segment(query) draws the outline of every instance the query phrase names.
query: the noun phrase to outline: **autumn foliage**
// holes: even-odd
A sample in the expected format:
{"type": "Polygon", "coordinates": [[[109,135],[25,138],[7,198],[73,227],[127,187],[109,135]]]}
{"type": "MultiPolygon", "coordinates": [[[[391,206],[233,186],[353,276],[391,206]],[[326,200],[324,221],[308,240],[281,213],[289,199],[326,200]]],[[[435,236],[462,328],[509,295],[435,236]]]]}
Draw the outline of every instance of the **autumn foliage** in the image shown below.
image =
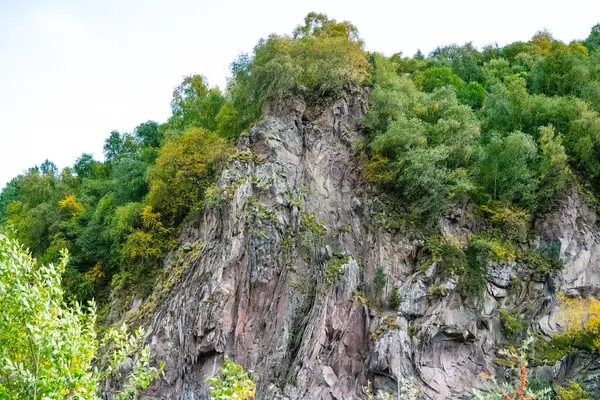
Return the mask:
{"type": "Polygon", "coordinates": [[[525,364],[520,364],[520,378],[519,385],[515,392],[514,397],[509,396],[506,392],[501,393],[504,400],[533,400],[533,396],[525,397],[526,390],[527,376],[527,368],[525,364]]]}

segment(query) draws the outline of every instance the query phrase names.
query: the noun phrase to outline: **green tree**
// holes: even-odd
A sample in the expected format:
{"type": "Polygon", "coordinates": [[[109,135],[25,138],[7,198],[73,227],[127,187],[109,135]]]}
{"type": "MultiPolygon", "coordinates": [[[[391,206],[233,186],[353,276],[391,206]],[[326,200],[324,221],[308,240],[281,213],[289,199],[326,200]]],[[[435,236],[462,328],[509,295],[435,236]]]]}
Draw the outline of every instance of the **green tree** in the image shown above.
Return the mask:
{"type": "Polygon", "coordinates": [[[512,74],[510,62],[504,58],[496,58],[489,61],[483,68],[484,80],[487,87],[490,88],[496,84],[504,82],[506,78],[512,74]]]}
{"type": "Polygon", "coordinates": [[[146,179],[146,174],[150,165],[142,161],[139,157],[133,156],[124,156],[112,162],[112,171],[111,175],[114,195],[115,200],[122,204],[129,202],[136,202],[142,200],[148,191],[148,187],[146,179]]]}
{"type": "Polygon", "coordinates": [[[168,226],[176,226],[186,216],[189,211],[200,209],[206,188],[213,182],[221,164],[228,152],[228,146],[226,141],[214,133],[200,128],[191,128],[180,136],[167,141],[161,149],[154,167],[150,170],[149,175],[150,190],[148,196],[149,203],[165,220],[168,226]]]}
{"type": "Polygon", "coordinates": [[[484,55],[480,52],[469,42],[462,46],[454,45],[438,48],[430,54],[430,58],[441,65],[448,64],[452,70],[452,72],[461,78],[465,82],[479,82],[483,80],[482,66],[484,61],[484,55]]]}
{"type": "Polygon", "coordinates": [[[171,102],[172,114],[167,123],[167,129],[171,129],[182,131],[194,127],[200,127],[211,130],[216,130],[217,126],[216,118],[221,108],[225,102],[225,98],[218,88],[209,88],[207,79],[201,75],[191,75],[185,77],[180,85],[173,91],[173,98],[171,102]]]}
{"type": "Polygon", "coordinates": [[[11,203],[18,200],[20,196],[19,183],[20,177],[16,177],[11,180],[0,192],[0,225],[6,222],[6,220],[8,217],[8,208],[11,203]]]}
{"type": "Polygon", "coordinates": [[[76,160],[74,165],[73,170],[79,178],[96,178],[102,176],[104,172],[99,162],[93,159],[92,155],[88,153],[84,153],[76,160]]]}
{"type": "Polygon", "coordinates": [[[462,103],[468,105],[474,109],[479,109],[482,107],[486,94],[485,88],[477,82],[469,82],[465,87],[460,88],[457,95],[461,102],[462,103]]]}
{"type": "Polygon", "coordinates": [[[58,174],[58,169],[55,164],[47,159],[40,165],[40,173],[43,175],[48,175],[56,177],[58,174]]]}
{"type": "Polygon", "coordinates": [[[475,165],[474,171],[479,183],[493,199],[508,202],[514,202],[528,209],[535,209],[536,203],[535,193],[538,185],[535,169],[537,158],[537,147],[531,136],[517,131],[505,137],[495,134],[488,143],[482,147],[479,157],[475,165]]]}
{"type": "Polygon", "coordinates": [[[447,86],[451,86],[457,91],[461,89],[464,83],[458,75],[454,74],[450,68],[446,67],[433,67],[427,69],[421,74],[416,77],[415,80],[420,88],[424,91],[429,93],[434,91],[435,89],[447,86]]]}
{"type": "Polygon", "coordinates": [[[553,41],[547,51],[546,57],[540,59],[535,65],[529,78],[533,93],[543,93],[550,96],[555,95],[567,96],[568,95],[581,95],[581,89],[587,86],[590,75],[588,61],[588,51],[581,43],[576,42],[566,45],[561,42],[553,41]]]}
{"type": "Polygon", "coordinates": [[[552,125],[545,127],[540,127],[540,137],[539,142],[541,153],[539,168],[540,181],[538,194],[540,207],[544,210],[550,210],[565,191],[570,180],[570,169],[568,165],[568,158],[562,143],[562,138],[556,135],[552,125]]]}
{"type": "Polygon", "coordinates": [[[123,146],[123,139],[121,135],[117,130],[113,130],[108,137],[105,142],[104,149],[104,154],[107,160],[110,160],[117,157],[121,153],[123,146]]]}
{"type": "MultiPolygon", "coordinates": [[[[292,36],[272,35],[260,41],[254,50],[254,56],[251,60],[246,57],[241,59],[231,67],[235,76],[234,105],[248,103],[235,99],[241,96],[251,100],[253,110],[262,111],[266,104],[276,106],[293,94],[295,89],[305,88],[304,94],[308,101],[313,104],[325,97],[336,97],[346,88],[361,88],[366,83],[369,73],[369,66],[363,44],[355,27],[348,22],[338,22],[322,14],[310,13],[305,19],[305,24],[297,27],[292,36]]],[[[240,108],[235,108],[242,113],[240,108]]]]}
{"type": "Polygon", "coordinates": [[[595,52],[599,49],[600,49],[600,23],[593,26],[591,30],[590,34],[588,37],[584,42],[585,47],[589,50],[590,53],[595,52]]]}
{"type": "Polygon", "coordinates": [[[392,310],[397,311],[399,307],[401,302],[401,298],[399,293],[398,288],[394,287],[391,293],[388,302],[389,300],[389,305],[392,310]]]}
{"type": "Polygon", "coordinates": [[[496,83],[491,86],[490,92],[486,97],[483,104],[482,126],[483,130],[489,132],[494,131],[506,133],[517,130],[522,130],[527,120],[528,112],[531,108],[531,97],[527,91],[527,85],[525,79],[515,75],[506,76],[503,83],[496,83]]]}
{"type": "Polygon", "coordinates": [[[147,121],[147,122],[140,124],[135,128],[134,133],[136,137],[140,143],[142,147],[150,147],[157,148],[161,145],[163,137],[163,133],[160,128],[159,124],[153,121],[147,121]]]}
{"type": "Polygon", "coordinates": [[[465,169],[470,165],[473,148],[479,133],[477,121],[471,108],[460,104],[453,89],[448,87],[440,88],[429,94],[419,92],[408,79],[398,77],[389,68],[390,64],[378,57],[371,108],[363,123],[373,131],[371,145],[371,161],[367,166],[369,177],[385,191],[395,194],[407,213],[416,221],[432,224],[437,220],[440,212],[450,204],[450,197],[468,192],[470,183],[465,169]]]}
{"type": "Polygon", "coordinates": [[[125,386],[117,398],[126,399],[144,388],[159,375],[159,369],[150,366],[150,355],[147,347],[141,348],[142,332],[130,337],[124,328],[109,331],[102,344],[107,346],[109,357],[103,370],[92,367],[98,351],[94,324],[96,319],[94,303],[85,308],[76,303],[71,308],[64,303],[60,278],[68,261],[68,256],[65,251],[59,264],[40,265],[16,243],[0,233],[0,373],[5,379],[0,380],[0,398],[63,399],[99,399],[100,382],[117,370],[128,357],[136,355],[136,361],[125,379],[125,386]]]}
{"type": "Polygon", "coordinates": [[[153,121],[148,121],[137,126],[134,130],[134,135],[140,146],[140,160],[148,164],[154,163],[158,153],[158,151],[164,139],[164,129],[157,123],[153,121]]]}

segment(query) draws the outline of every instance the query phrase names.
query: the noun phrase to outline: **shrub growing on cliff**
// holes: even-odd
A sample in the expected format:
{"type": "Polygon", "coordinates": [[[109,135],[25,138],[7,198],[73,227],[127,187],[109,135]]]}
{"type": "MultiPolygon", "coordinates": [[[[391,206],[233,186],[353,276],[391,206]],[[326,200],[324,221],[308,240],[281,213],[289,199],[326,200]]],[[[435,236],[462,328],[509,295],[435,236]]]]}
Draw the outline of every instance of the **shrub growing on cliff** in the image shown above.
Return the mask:
{"type": "Polygon", "coordinates": [[[461,276],[467,267],[467,256],[458,244],[449,239],[448,237],[444,236],[432,235],[426,241],[425,247],[430,253],[431,261],[439,263],[440,270],[439,272],[442,277],[453,276],[461,276]]]}
{"type": "Polygon", "coordinates": [[[340,258],[336,256],[329,261],[326,266],[325,275],[325,279],[328,285],[332,285],[339,281],[342,277],[344,272],[343,266],[350,261],[350,255],[346,255],[340,258]]]}
{"type": "Polygon", "coordinates": [[[559,400],[593,400],[591,396],[575,381],[571,381],[568,385],[564,386],[556,386],[557,398],[559,400]]]}
{"type": "Polygon", "coordinates": [[[483,298],[483,292],[485,288],[485,276],[490,261],[512,261],[516,256],[516,251],[512,243],[504,241],[496,237],[483,234],[474,235],[470,235],[466,255],[468,260],[465,271],[459,278],[458,289],[462,297],[473,304],[479,306],[483,298]]]}
{"type": "Polygon", "coordinates": [[[524,323],[516,316],[507,309],[501,308],[499,314],[500,320],[505,331],[510,339],[517,337],[525,331],[526,327],[524,323]]]}
{"type": "Polygon", "coordinates": [[[386,275],[383,267],[377,267],[374,274],[373,283],[375,297],[378,298],[382,295],[383,291],[385,288],[387,281],[386,275]]]}
{"type": "Polygon", "coordinates": [[[219,374],[213,377],[207,378],[210,385],[210,392],[211,400],[249,399],[254,398],[255,394],[255,390],[254,375],[245,371],[241,365],[237,364],[226,357],[224,364],[219,374]]]}
{"type": "MultiPolygon", "coordinates": [[[[502,361],[505,365],[519,371],[519,381],[514,383],[509,382],[498,384],[489,392],[483,393],[477,390],[473,390],[474,400],[551,400],[553,393],[552,387],[546,387],[539,390],[532,390],[528,387],[527,370],[527,350],[534,340],[530,337],[524,341],[519,349],[512,346],[508,348],[500,350],[499,355],[502,361]]],[[[493,379],[492,382],[496,383],[493,379]]]]}
{"type": "Polygon", "coordinates": [[[392,310],[397,311],[400,305],[401,301],[401,299],[398,288],[394,287],[390,295],[389,300],[389,305],[392,310]]]}
{"type": "Polygon", "coordinates": [[[100,360],[104,368],[100,370],[93,366],[98,350],[95,329],[96,314],[94,303],[85,308],[75,302],[71,308],[64,303],[60,277],[69,259],[65,251],[59,264],[40,265],[15,242],[0,233],[0,377],[0,398],[7,399],[25,398],[38,399],[90,399],[97,400],[101,382],[119,369],[123,362],[130,357],[134,360],[131,370],[125,377],[125,386],[120,393],[115,393],[117,399],[127,399],[149,385],[151,381],[158,377],[160,369],[150,366],[150,355],[147,347],[142,347],[143,331],[132,336],[128,335],[125,327],[109,330],[101,345],[109,357],[100,360]]]}

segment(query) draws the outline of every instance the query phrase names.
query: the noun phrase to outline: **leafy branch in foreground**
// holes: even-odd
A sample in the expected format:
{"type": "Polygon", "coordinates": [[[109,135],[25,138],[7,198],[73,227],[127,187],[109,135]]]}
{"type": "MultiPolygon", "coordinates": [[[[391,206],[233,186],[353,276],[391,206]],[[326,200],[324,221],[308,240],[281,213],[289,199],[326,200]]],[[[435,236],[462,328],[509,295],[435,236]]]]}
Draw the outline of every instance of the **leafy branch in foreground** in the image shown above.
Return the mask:
{"type": "Polygon", "coordinates": [[[99,399],[100,382],[109,377],[113,377],[127,359],[133,360],[130,372],[124,377],[126,382],[123,391],[115,394],[117,399],[129,398],[143,389],[159,376],[161,368],[151,367],[148,347],[142,347],[143,330],[129,336],[125,327],[110,330],[100,347],[106,346],[110,355],[105,369],[100,370],[94,366],[99,349],[95,331],[96,311],[94,302],[83,308],[78,302],[69,307],[64,301],[61,280],[69,258],[67,251],[63,249],[60,263],[45,265],[38,263],[14,240],[0,233],[0,399],[69,399],[94,400],[99,399]]]}

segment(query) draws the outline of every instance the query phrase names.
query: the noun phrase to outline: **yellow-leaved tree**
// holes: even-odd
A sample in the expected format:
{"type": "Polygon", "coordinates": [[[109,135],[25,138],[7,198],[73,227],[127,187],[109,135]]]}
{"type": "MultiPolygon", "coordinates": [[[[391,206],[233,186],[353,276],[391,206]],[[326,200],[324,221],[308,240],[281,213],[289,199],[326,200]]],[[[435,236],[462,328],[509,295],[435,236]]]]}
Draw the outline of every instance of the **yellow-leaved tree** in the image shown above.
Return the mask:
{"type": "Polygon", "coordinates": [[[564,323],[566,330],[565,334],[573,341],[584,344],[592,350],[600,351],[600,300],[590,296],[583,298],[569,298],[561,295],[560,300],[563,311],[562,316],[562,322],[564,323]]]}
{"type": "Polygon", "coordinates": [[[168,226],[175,226],[192,210],[200,209],[206,188],[212,184],[219,170],[220,162],[225,159],[229,146],[226,140],[214,133],[200,128],[191,128],[179,136],[169,139],[160,150],[155,166],[149,172],[150,191],[148,197],[149,202],[153,209],[160,214],[168,226]]]}

